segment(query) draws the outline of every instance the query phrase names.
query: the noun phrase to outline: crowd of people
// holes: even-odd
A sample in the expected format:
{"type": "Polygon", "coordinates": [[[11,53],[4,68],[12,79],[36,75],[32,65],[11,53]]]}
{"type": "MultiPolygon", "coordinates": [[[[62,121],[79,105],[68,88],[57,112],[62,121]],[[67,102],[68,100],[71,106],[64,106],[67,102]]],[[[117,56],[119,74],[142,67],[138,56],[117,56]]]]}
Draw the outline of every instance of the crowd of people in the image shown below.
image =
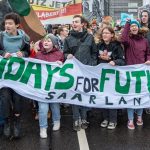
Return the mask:
{"type": "MultiPolygon", "coordinates": [[[[74,57],[82,63],[86,65],[95,66],[101,63],[107,63],[112,66],[119,66],[141,64],[145,63],[146,65],[150,65],[150,12],[143,10],[139,20],[135,20],[127,19],[125,26],[118,26],[112,27],[111,22],[102,21],[99,27],[97,24],[91,25],[89,23],[85,18],[79,15],[74,15],[71,28],[67,25],[60,25],[49,30],[47,30],[47,35],[35,43],[31,42],[28,36],[20,27],[20,19],[18,15],[14,13],[7,14],[4,18],[4,31],[0,32],[0,54],[3,58],[8,59],[13,56],[22,57],[30,57],[50,62],[57,62],[60,66],[64,63],[66,59],[71,59],[74,57]]],[[[0,132],[7,137],[14,136],[15,138],[19,138],[21,125],[20,121],[22,109],[21,96],[12,89],[4,86],[0,91],[0,132]]],[[[41,138],[47,138],[48,118],[49,105],[52,113],[53,131],[59,130],[61,125],[60,103],[53,103],[49,104],[40,102],[33,101],[37,111],[37,117],[39,121],[40,135],[41,138]]],[[[89,124],[87,120],[87,112],[91,109],[83,106],[71,105],[73,117],[73,130],[78,131],[88,128],[89,124]]],[[[101,127],[109,129],[115,129],[117,125],[117,109],[102,109],[103,120],[100,124],[101,127]]],[[[128,108],[127,111],[128,117],[128,121],[127,125],[128,129],[135,129],[134,118],[134,111],[137,114],[136,125],[141,126],[143,125],[143,118],[142,120],[143,109],[136,109],[136,110],[128,108]]],[[[150,109],[148,107],[145,112],[150,113],[150,109]]]]}

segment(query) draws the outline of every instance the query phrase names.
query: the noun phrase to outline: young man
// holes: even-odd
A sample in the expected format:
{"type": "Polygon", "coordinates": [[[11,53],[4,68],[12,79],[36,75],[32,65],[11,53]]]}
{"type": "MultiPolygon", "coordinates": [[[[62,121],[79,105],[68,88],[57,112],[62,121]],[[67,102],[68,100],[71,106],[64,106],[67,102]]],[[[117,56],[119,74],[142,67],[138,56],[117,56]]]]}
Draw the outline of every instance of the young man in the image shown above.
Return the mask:
{"type": "Polygon", "coordinates": [[[147,10],[143,10],[141,13],[141,26],[143,27],[147,27],[149,30],[146,36],[147,40],[148,38],[149,44],[150,46],[150,12],[147,10]]]}
{"type": "MultiPolygon", "coordinates": [[[[7,59],[8,59],[14,55],[15,55],[18,57],[28,57],[30,53],[29,37],[24,33],[24,31],[19,29],[20,19],[18,15],[14,13],[8,13],[4,18],[4,23],[5,31],[1,32],[0,35],[0,55],[7,59]]],[[[3,101],[4,115],[5,120],[4,129],[4,134],[6,137],[10,137],[11,135],[11,120],[12,122],[13,136],[16,138],[20,137],[20,122],[21,104],[20,95],[19,95],[16,93],[11,89],[7,87],[5,87],[1,89],[1,100],[3,101]],[[12,111],[12,115],[11,113],[12,111]]]]}
{"type": "MultiPolygon", "coordinates": [[[[64,44],[64,50],[65,58],[70,59],[74,57],[80,61],[82,63],[86,65],[90,65],[92,66],[97,65],[98,52],[95,44],[94,39],[92,35],[88,33],[86,29],[84,29],[84,22],[85,22],[83,17],[79,15],[75,15],[73,18],[73,21],[72,26],[73,30],[70,31],[70,35],[65,39],[64,44]]],[[[72,105],[73,117],[74,122],[73,124],[73,128],[75,131],[79,131],[81,128],[85,129],[88,127],[87,116],[87,108],[82,106],[72,105]]]]}
{"type": "Polygon", "coordinates": [[[59,47],[59,48],[62,52],[64,48],[64,41],[67,36],[68,36],[69,32],[70,31],[66,28],[68,27],[63,26],[65,27],[61,26],[63,27],[59,27],[57,31],[58,35],[57,33],[59,47]]]}

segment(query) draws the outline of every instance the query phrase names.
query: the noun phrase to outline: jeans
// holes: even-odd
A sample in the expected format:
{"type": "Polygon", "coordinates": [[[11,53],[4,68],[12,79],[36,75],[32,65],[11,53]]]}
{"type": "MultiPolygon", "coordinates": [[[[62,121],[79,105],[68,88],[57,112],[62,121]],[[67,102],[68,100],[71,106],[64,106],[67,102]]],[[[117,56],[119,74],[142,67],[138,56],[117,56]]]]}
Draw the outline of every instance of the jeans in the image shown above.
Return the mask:
{"type": "Polygon", "coordinates": [[[47,128],[48,126],[47,116],[49,108],[49,104],[52,112],[52,119],[53,123],[61,120],[59,119],[61,118],[60,115],[60,105],[59,103],[55,103],[47,104],[49,103],[38,102],[39,108],[39,124],[40,128],[47,128]]]}
{"type": "Polygon", "coordinates": [[[103,116],[104,120],[106,120],[110,122],[117,123],[117,110],[115,109],[103,109],[102,112],[103,112],[103,116]]]}
{"type": "Polygon", "coordinates": [[[138,116],[142,116],[143,112],[143,109],[127,109],[128,117],[129,120],[133,120],[134,118],[134,111],[138,116]]]}
{"type": "Polygon", "coordinates": [[[13,114],[20,114],[22,109],[22,104],[20,98],[21,100],[21,96],[11,89],[9,88],[4,87],[6,88],[2,88],[0,91],[1,93],[0,97],[2,101],[4,110],[3,109],[4,113],[4,118],[7,118],[11,116],[11,112],[13,111],[13,114]]]}
{"type": "Polygon", "coordinates": [[[75,121],[81,119],[86,120],[87,118],[87,112],[89,109],[89,108],[81,106],[76,105],[72,105],[73,119],[75,121]]]}

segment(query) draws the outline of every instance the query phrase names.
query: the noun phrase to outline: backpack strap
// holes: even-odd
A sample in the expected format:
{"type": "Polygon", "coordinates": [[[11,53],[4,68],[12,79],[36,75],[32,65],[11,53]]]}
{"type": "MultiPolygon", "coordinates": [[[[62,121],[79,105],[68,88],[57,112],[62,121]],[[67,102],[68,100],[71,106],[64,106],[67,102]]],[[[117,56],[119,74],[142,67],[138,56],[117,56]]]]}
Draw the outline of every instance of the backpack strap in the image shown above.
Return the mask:
{"type": "Polygon", "coordinates": [[[0,35],[0,50],[4,50],[3,39],[3,32],[1,30],[0,35]]]}

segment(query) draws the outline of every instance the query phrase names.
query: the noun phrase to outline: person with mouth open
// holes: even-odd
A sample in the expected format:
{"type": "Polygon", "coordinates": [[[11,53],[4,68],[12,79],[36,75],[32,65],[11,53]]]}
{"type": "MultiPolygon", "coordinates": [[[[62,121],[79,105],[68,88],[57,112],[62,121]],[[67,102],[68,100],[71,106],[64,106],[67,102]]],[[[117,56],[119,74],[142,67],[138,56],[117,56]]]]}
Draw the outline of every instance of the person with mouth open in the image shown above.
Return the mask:
{"type": "MultiPolygon", "coordinates": [[[[124,29],[122,33],[121,41],[124,46],[125,50],[125,55],[126,63],[127,65],[142,64],[144,63],[148,65],[149,63],[150,65],[150,49],[148,41],[145,37],[144,39],[144,34],[140,27],[141,27],[140,23],[136,20],[132,20],[128,19],[124,28],[124,29]]],[[[142,116],[143,112],[143,109],[139,109],[133,110],[135,109],[129,109],[128,107],[127,111],[128,115],[128,129],[135,129],[134,120],[134,112],[136,112],[137,116],[136,124],[139,126],[142,126],[143,124],[142,116]]]]}
{"type": "MultiPolygon", "coordinates": [[[[72,30],[70,31],[70,35],[65,39],[64,44],[64,51],[65,59],[71,59],[74,57],[79,60],[79,61],[85,65],[88,65],[93,66],[97,65],[98,54],[98,50],[94,41],[94,39],[93,35],[89,34],[86,28],[85,27],[85,18],[79,15],[75,15],[73,18],[72,25],[72,30]]],[[[87,112],[89,109],[88,107],[82,106],[72,105],[73,119],[73,128],[75,131],[79,131],[82,129],[87,129],[89,125],[89,123],[87,120],[87,112]]]]}

